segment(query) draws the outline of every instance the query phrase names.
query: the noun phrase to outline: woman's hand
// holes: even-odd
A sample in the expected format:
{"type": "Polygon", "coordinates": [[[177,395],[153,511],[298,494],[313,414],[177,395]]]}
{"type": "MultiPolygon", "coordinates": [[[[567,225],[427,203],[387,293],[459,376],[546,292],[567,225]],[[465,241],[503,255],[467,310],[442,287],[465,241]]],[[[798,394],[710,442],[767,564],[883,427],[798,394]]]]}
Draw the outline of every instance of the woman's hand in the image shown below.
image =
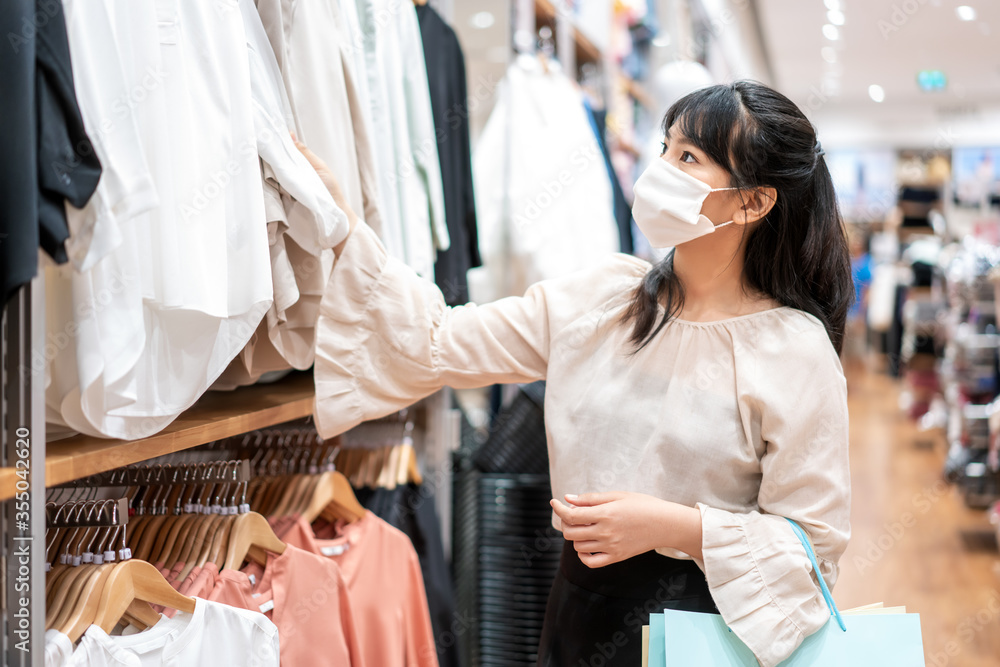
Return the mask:
{"type": "Polygon", "coordinates": [[[358,222],[358,218],[347,202],[340,187],[338,182],[325,162],[315,154],[292,134],[292,138],[296,146],[313,167],[339,207],[344,211],[348,218],[349,224],[349,232],[347,238],[334,248],[335,255],[339,257],[343,248],[358,222]]]}
{"type": "Polygon", "coordinates": [[[568,507],[554,499],[549,502],[562,521],[564,538],[573,542],[582,562],[589,567],[594,568],[612,564],[658,548],[671,548],[679,550],[695,558],[702,559],[701,538],[701,517],[698,509],[684,506],[644,494],[625,492],[610,492],[565,496],[568,507]]]}

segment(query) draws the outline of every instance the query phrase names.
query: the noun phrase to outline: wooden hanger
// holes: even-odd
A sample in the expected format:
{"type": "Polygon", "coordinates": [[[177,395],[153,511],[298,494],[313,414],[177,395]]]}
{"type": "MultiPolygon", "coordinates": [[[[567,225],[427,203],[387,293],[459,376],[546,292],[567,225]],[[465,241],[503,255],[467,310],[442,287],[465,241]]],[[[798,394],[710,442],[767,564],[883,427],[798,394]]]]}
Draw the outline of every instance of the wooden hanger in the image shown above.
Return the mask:
{"type": "Polygon", "coordinates": [[[263,516],[255,512],[251,512],[238,516],[233,526],[229,541],[226,558],[223,569],[238,569],[249,556],[261,564],[266,565],[266,557],[262,559],[260,552],[250,549],[255,546],[272,553],[281,554],[286,550],[286,546],[274,533],[271,527],[263,516]]]}
{"type": "Polygon", "coordinates": [[[307,508],[302,513],[302,517],[310,524],[320,516],[331,514],[335,517],[351,521],[360,520],[367,512],[357,499],[349,481],[342,473],[335,471],[322,474],[307,508]]]}
{"type": "MultiPolygon", "coordinates": [[[[133,603],[138,600],[190,613],[195,612],[195,599],[178,593],[150,563],[136,559],[132,559],[116,565],[104,586],[94,621],[105,633],[110,633],[133,603]]],[[[149,617],[155,625],[158,615],[155,620],[149,617]]]]}
{"type": "Polygon", "coordinates": [[[93,568],[92,576],[89,577],[84,588],[77,599],[75,606],[66,608],[56,619],[52,627],[56,629],[69,637],[71,642],[75,643],[92,623],[95,617],[100,600],[100,595],[114,568],[114,564],[105,564],[93,568]]]}
{"type": "Polygon", "coordinates": [[[192,514],[186,514],[179,517],[171,528],[170,533],[158,557],[155,560],[149,559],[155,563],[163,562],[164,567],[172,567],[177,560],[190,533],[190,527],[198,523],[202,515],[192,514]]]}
{"type": "Polygon", "coordinates": [[[63,610],[70,609],[74,607],[87,580],[94,572],[94,567],[90,565],[84,565],[78,567],[70,568],[54,589],[51,601],[47,600],[45,626],[47,630],[53,628],[63,610]]]}
{"type": "Polygon", "coordinates": [[[414,5],[417,6],[422,6],[426,5],[428,0],[414,0],[414,5]]]}
{"type": "Polygon", "coordinates": [[[161,527],[168,517],[165,515],[156,515],[151,517],[147,523],[141,536],[135,544],[134,557],[141,560],[148,560],[153,549],[159,537],[161,527]]]}
{"type": "Polygon", "coordinates": [[[224,564],[222,560],[227,553],[230,536],[237,517],[232,515],[225,517],[226,521],[222,525],[220,529],[215,532],[213,539],[206,550],[199,558],[197,565],[203,567],[209,562],[215,563],[220,568],[224,564]]]}

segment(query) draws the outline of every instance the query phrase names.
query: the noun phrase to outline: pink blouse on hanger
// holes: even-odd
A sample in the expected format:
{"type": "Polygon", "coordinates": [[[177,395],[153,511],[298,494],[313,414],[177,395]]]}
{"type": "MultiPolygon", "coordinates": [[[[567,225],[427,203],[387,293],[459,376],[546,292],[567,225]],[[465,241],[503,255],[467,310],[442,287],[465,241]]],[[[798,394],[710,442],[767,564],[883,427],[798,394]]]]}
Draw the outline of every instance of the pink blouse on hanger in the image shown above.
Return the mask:
{"type": "Polygon", "coordinates": [[[382,667],[437,667],[438,661],[423,580],[417,555],[408,536],[369,511],[361,519],[349,524],[337,522],[328,533],[319,538],[305,519],[275,522],[282,541],[336,562],[345,579],[355,614],[366,665],[382,667]]]}
{"type": "Polygon", "coordinates": [[[241,571],[223,570],[217,577],[208,599],[243,609],[262,612],[279,628],[281,667],[362,667],[380,664],[366,662],[359,638],[356,616],[344,581],[336,564],[289,544],[283,555],[269,556],[266,569],[253,562],[241,571]]]}

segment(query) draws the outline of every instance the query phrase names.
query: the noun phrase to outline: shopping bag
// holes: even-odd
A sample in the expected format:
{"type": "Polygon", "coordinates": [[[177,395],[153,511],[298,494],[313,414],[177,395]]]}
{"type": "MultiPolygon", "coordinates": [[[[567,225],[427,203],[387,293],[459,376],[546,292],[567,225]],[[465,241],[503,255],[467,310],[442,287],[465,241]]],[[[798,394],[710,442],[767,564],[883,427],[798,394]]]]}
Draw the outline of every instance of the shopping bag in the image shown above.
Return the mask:
{"type": "Polygon", "coordinates": [[[664,632],[664,622],[662,613],[654,613],[650,615],[650,625],[649,652],[648,663],[649,667],[666,667],[664,632]]]}
{"type": "MultiPolygon", "coordinates": [[[[809,557],[824,597],[831,611],[831,618],[823,628],[805,639],[793,655],[781,663],[780,667],[874,667],[925,667],[918,614],[881,613],[841,616],[822,577],[811,545],[801,527],[789,520],[809,557]]],[[[726,625],[720,615],[666,610],[660,615],[650,615],[650,667],[757,667],[758,663],[750,650],[726,625]],[[654,662],[654,636],[663,636],[664,662],[654,662]],[[662,623],[662,635],[657,627],[662,623]]]]}

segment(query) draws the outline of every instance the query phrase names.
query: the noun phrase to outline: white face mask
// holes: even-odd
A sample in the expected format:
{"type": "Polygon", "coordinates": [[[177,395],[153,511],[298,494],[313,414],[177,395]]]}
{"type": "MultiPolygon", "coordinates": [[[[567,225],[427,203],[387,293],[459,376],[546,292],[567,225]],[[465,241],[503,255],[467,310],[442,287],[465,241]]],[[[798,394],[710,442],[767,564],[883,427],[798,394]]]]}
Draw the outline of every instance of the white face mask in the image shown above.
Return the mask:
{"type": "Polygon", "coordinates": [[[663,159],[654,159],[637,180],[634,187],[634,200],[632,212],[637,225],[654,248],[673,247],[713,232],[718,228],[733,223],[730,221],[716,225],[700,212],[708,193],[738,188],[712,188],[707,184],[673,166],[663,159]]]}

